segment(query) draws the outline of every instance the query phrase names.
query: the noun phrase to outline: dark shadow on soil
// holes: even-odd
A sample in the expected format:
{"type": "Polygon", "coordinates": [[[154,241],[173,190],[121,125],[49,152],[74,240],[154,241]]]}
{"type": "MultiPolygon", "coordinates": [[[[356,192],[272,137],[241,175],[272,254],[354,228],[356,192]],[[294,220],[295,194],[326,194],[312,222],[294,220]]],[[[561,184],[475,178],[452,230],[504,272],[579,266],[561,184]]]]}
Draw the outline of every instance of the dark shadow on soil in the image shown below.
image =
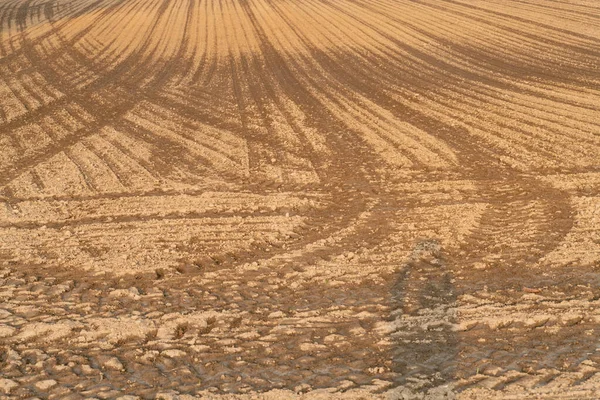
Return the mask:
{"type": "Polygon", "coordinates": [[[455,377],[458,348],[458,337],[452,328],[456,321],[455,312],[456,291],[453,282],[453,277],[446,264],[441,244],[436,240],[422,240],[416,245],[408,262],[401,268],[391,292],[392,310],[389,319],[395,330],[391,335],[395,344],[392,353],[394,380],[394,387],[402,386],[423,394],[453,381],[455,377]]]}

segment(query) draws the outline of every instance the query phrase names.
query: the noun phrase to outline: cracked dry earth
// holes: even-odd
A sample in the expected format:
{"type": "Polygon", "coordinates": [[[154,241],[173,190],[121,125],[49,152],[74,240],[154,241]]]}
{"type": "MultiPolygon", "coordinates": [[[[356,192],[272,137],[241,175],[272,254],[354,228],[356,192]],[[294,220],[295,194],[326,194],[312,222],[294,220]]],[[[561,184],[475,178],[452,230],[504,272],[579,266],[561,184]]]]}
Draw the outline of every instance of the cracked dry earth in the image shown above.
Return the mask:
{"type": "Polygon", "coordinates": [[[585,0],[0,0],[0,399],[54,399],[328,398],[360,399],[600,399],[600,3],[585,0]]]}

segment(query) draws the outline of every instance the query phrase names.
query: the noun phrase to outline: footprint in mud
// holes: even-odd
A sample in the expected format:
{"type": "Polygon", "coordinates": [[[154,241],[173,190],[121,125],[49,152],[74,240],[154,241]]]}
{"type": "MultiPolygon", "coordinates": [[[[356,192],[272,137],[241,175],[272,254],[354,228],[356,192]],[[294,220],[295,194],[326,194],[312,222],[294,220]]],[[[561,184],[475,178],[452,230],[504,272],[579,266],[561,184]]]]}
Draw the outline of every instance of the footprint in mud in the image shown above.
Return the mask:
{"type": "Polygon", "coordinates": [[[456,294],[451,273],[447,269],[441,244],[434,239],[420,241],[414,248],[409,260],[402,268],[392,289],[391,296],[394,310],[389,316],[391,335],[394,344],[391,355],[393,362],[394,386],[403,386],[419,392],[439,391],[439,388],[454,380],[458,338],[452,328],[456,320],[454,308],[456,299],[456,294]]]}

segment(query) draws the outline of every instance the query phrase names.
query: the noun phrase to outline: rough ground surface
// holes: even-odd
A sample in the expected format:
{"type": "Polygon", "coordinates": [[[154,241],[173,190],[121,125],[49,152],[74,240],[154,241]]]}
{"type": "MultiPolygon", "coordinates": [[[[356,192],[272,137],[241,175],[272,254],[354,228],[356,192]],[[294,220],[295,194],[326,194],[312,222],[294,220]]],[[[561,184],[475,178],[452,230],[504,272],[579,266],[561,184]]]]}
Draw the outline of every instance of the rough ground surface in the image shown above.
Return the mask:
{"type": "Polygon", "coordinates": [[[80,399],[85,397],[133,399],[168,398],[331,398],[598,399],[600,393],[600,3],[589,0],[0,0],[0,398],[80,399]]]}

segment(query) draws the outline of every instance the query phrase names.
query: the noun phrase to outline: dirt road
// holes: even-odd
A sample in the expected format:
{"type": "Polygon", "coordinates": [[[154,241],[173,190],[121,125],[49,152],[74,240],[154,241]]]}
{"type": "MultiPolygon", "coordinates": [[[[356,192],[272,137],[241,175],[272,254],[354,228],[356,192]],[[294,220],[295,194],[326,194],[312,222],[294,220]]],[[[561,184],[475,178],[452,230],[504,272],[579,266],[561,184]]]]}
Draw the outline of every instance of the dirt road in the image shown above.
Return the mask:
{"type": "Polygon", "coordinates": [[[0,398],[81,399],[228,398],[555,399],[599,399],[600,391],[600,4],[587,0],[0,0],[0,398]]]}

